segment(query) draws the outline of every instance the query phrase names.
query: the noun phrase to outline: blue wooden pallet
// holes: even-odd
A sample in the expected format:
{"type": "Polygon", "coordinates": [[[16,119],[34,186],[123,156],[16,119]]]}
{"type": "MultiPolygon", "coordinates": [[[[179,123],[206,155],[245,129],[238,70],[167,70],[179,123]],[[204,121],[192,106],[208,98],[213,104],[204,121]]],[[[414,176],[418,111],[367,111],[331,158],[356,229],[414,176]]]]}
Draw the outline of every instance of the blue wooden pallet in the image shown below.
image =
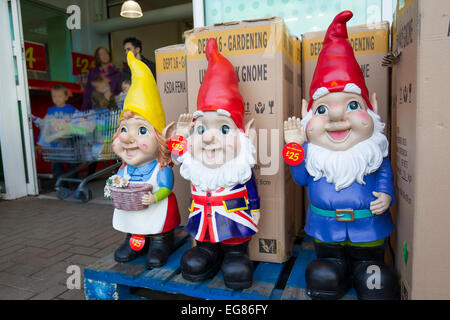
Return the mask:
{"type": "MultiPolygon", "coordinates": [[[[180,271],[180,260],[185,251],[192,247],[193,241],[181,230],[176,230],[176,250],[172,253],[164,267],[150,270],[145,269],[145,257],[143,256],[129,263],[119,263],[114,260],[113,253],[99,260],[84,270],[85,297],[89,300],[100,299],[104,300],[141,299],[145,298],[132,293],[133,289],[140,288],[148,289],[157,297],[158,293],[182,295],[187,297],[216,300],[277,300],[281,299],[294,300],[305,300],[309,299],[305,291],[305,270],[307,265],[315,256],[311,239],[306,237],[301,244],[296,244],[293,251],[293,265],[291,269],[285,264],[258,262],[254,271],[252,287],[244,290],[232,290],[225,286],[221,271],[212,279],[195,283],[189,282],[182,277],[180,271]],[[280,289],[280,282],[284,283],[280,289]]],[[[353,289],[342,299],[356,299],[356,294],[353,289]]]]}

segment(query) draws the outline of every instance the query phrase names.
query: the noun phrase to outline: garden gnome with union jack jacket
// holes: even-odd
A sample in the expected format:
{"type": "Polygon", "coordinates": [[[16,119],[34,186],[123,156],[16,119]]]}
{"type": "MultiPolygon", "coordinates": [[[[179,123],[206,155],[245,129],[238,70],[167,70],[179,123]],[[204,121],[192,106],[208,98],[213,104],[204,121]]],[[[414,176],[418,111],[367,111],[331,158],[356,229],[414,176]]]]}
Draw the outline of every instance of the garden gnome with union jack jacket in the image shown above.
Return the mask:
{"type": "Polygon", "coordinates": [[[259,199],[252,168],[256,162],[254,155],[256,151],[253,142],[255,135],[252,119],[244,126],[244,103],[238,88],[238,81],[234,66],[219,53],[216,40],[211,38],[205,47],[208,66],[198,94],[197,110],[193,115],[185,114],[180,116],[177,125],[176,134],[187,138],[187,152],[181,155],[176,161],[181,162],[180,175],[191,182],[192,199],[189,217],[185,229],[196,241],[196,246],[185,252],[181,260],[181,271],[184,278],[194,282],[212,278],[220,268],[223,272],[225,285],[233,289],[241,289],[250,287],[252,283],[253,268],[248,256],[248,243],[252,235],[258,231],[257,225],[259,220],[259,199]]]}
{"type": "Polygon", "coordinates": [[[353,284],[359,299],[396,299],[398,293],[397,280],[394,270],[384,262],[386,240],[394,228],[389,208],[394,201],[394,192],[392,170],[388,155],[388,141],[383,132],[384,126],[377,112],[378,107],[375,94],[369,97],[363,74],[353,52],[347,33],[346,23],[354,15],[349,11],[344,11],[336,16],[327,31],[311,83],[309,103],[303,100],[302,120],[293,117],[284,122],[285,143],[295,142],[303,146],[306,160],[289,168],[296,183],[307,187],[310,204],[307,212],[305,232],[313,237],[317,258],[308,265],[305,273],[308,295],[314,299],[337,299],[343,296],[353,284]]]}

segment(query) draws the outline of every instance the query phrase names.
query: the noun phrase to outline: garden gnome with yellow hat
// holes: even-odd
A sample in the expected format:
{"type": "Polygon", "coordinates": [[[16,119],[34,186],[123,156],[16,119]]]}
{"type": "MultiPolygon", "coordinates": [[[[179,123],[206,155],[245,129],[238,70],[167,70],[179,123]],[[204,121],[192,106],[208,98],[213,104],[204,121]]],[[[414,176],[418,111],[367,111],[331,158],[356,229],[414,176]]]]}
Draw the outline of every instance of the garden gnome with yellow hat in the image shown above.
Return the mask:
{"type": "Polygon", "coordinates": [[[174,237],[174,228],[180,224],[180,218],[176,199],[172,191],[174,181],[172,169],[173,164],[167,142],[171,125],[165,127],[165,115],[161,102],[159,93],[153,75],[146,65],[134,57],[133,52],[128,52],[127,58],[132,74],[132,83],[124,102],[124,108],[119,118],[120,124],[114,137],[112,146],[114,151],[123,161],[123,167],[118,171],[117,176],[123,178],[125,182],[134,185],[145,184],[153,186],[151,192],[147,192],[135,201],[141,201],[144,209],[131,211],[115,208],[113,219],[113,227],[117,230],[127,233],[126,240],[115,252],[115,260],[119,262],[128,262],[147,252],[146,264],[147,268],[161,267],[165,264],[170,253],[174,237]]]}

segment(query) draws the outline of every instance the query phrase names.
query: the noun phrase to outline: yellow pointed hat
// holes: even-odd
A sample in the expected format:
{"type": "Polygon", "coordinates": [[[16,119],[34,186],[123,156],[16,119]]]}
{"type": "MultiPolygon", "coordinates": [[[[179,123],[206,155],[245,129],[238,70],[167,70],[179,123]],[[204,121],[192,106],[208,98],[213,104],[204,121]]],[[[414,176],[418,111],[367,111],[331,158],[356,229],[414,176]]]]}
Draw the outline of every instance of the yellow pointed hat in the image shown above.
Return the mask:
{"type": "Polygon", "coordinates": [[[146,119],[160,134],[165,126],[165,115],[155,80],[149,68],[143,62],[136,58],[130,50],[127,55],[127,61],[131,71],[132,76],[131,81],[131,85],[124,101],[124,107],[119,120],[122,119],[124,111],[130,111],[146,119]]]}

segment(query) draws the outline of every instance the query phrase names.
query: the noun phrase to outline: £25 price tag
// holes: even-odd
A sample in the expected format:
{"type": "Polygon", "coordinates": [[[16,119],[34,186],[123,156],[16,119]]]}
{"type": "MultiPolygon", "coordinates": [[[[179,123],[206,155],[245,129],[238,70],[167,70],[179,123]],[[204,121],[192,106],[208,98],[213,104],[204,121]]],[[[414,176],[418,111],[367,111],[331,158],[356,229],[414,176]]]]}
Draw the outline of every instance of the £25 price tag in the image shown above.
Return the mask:
{"type": "Polygon", "coordinates": [[[145,243],[145,236],[141,235],[132,235],[134,236],[130,237],[129,244],[132,250],[136,251],[140,251],[144,247],[145,243]]]}
{"type": "Polygon", "coordinates": [[[290,165],[298,165],[304,160],[305,154],[303,147],[300,144],[292,142],[284,146],[282,153],[283,153],[283,158],[286,163],[290,165]]]}
{"type": "Polygon", "coordinates": [[[184,137],[180,135],[176,135],[169,140],[168,145],[169,149],[173,155],[181,155],[186,152],[187,146],[187,141],[184,137]]]}

